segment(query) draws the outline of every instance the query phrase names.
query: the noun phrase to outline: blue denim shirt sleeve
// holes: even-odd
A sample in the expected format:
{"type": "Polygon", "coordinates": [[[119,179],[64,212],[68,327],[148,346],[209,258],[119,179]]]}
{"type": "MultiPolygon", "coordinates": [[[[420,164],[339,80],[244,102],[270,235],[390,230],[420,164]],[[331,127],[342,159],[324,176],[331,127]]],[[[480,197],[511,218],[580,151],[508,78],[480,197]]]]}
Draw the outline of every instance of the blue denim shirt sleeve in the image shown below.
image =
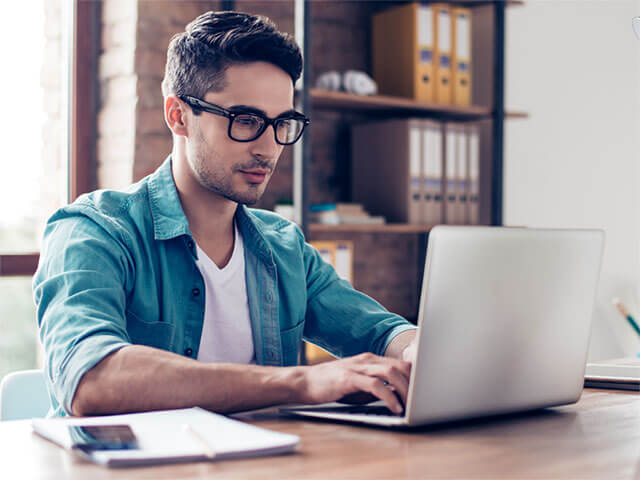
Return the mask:
{"type": "Polygon", "coordinates": [[[315,248],[305,242],[304,247],[304,259],[306,271],[308,297],[304,337],[335,355],[340,357],[351,356],[367,351],[384,356],[388,344],[400,333],[417,328],[398,315],[391,313],[376,301],[363,293],[356,290],[346,281],[338,277],[333,267],[322,259],[315,248]]]}
{"type": "Polygon", "coordinates": [[[71,214],[77,207],[73,206],[58,212],[49,221],[45,231],[40,263],[33,282],[35,302],[41,340],[47,354],[45,361],[45,374],[50,395],[56,399],[53,405],[60,405],[54,415],[63,414],[60,407],[68,414],[72,414],[71,406],[74,395],[82,376],[108,354],[130,343],[126,328],[125,311],[126,300],[125,289],[128,265],[125,250],[119,247],[121,239],[116,239],[92,219],[84,215],[71,214]]]}

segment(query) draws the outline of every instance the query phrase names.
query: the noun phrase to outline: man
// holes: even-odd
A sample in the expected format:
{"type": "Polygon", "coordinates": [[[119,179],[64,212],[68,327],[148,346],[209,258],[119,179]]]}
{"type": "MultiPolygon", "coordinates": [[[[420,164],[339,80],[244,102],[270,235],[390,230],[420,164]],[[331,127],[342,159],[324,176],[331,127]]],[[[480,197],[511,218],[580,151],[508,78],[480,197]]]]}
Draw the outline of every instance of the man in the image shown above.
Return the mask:
{"type": "Polygon", "coordinates": [[[165,120],[173,135],[173,151],[156,172],[122,192],[97,190],[55,213],[47,223],[40,264],[33,282],[40,332],[46,355],[45,369],[54,415],[92,415],[198,406],[222,413],[286,403],[324,403],[363,391],[385,401],[392,410],[399,412],[407,394],[414,327],[342,281],[305,241],[296,226],[273,213],[245,208],[260,200],[284,146],[297,141],[309,120],[293,110],[294,84],[301,72],[302,60],[298,46],[267,19],[233,12],[207,12],[196,19],[170,42],[163,88],[165,120]],[[316,366],[296,366],[302,336],[345,358],[316,366]]]}

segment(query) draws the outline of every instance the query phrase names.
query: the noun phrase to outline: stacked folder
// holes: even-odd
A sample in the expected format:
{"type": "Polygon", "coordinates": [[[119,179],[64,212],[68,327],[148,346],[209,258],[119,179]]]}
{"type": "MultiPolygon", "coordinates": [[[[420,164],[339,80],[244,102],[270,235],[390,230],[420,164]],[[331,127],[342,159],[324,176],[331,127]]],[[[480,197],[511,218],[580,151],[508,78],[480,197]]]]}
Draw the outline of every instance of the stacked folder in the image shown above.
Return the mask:
{"type": "Polygon", "coordinates": [[[415,2],[386,10],[374,15],[372,22],[372,31],[373,73],[380,93],[390,95],[406,97],[425,102],[434,102],[464,106],[471,104],[471,9],[458,7],[443,3],[427,4],[415,2]]]}
{"type": "Polygon", "coordinates": [[[410,118],[360,124],[352,126],[352,196],[354,201],[361,203],[373,214],[384,216],[388,222],[425,225],[448,224],[480,224],[480,137],[479,126],[474,123],[442,123],[426,119],[410,118]]]}

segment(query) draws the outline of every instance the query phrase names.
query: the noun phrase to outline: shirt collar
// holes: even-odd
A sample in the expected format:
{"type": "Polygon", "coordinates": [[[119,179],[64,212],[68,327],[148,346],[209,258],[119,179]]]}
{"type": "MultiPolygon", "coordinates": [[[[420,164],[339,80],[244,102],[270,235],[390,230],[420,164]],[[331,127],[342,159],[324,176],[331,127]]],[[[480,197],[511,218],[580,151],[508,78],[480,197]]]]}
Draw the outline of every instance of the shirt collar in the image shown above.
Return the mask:
{"type": "Polygon", "coordinates": [[[273,254],[268,244],[255,216],[251,212],[251,210],[244,205],[238,205],[235,217],[239,229],[242,235],[245,246],[255,253],[267,264],[274,264],[273,254]]]}
{"type": "MultiPolygon", "coordinates": [[[[183,235],[192,236],[188,225],[188,221],[181,205],[171,168],[171,155],[169,155],[161,165],[149,178],[148,187],[154,230],[154,240],[167,240],[183,235]]],[[[243,237],[244,244],[253,251],[268,264],[274,264],[273,255],[255,217],[245,205],[239,205],[236,212],[237,225],[243,237]]]]}
{"type": "Polygon", "coordinates": [[[171,165],[171,156],[169,155],[159,168],[149,177],[148,187],[154,230],[154,236],[155,240],[166,240],[180,236],[185,234],[191,236],[187,219],[182,208],[173,177],[171,165]]]}

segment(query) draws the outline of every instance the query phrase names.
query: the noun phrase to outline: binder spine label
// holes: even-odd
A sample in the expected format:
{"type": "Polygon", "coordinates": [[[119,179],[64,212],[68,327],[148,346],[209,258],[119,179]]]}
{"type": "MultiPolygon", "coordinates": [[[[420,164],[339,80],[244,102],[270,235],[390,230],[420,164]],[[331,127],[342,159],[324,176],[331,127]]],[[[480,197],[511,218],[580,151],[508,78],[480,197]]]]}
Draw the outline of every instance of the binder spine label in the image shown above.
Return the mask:
{"type": "Polygon", "coordinates": [[[433,34],[433,16],[431,7],[427,5],[419,5],[418,12],[416,19],[418,36],[418,45],[433,48],[434,41],[433,34]]]}
{"type": "Polygon", "coordinates": [[[456,28],[456,53],[458,58],[467,59],[471,58],[470,20],[468,15],[462,14],[458,14],[456,18],[457,25],[456,28]]]}
{"type": "MultiPolygon", "coordinates": [[[[412,127],[410,130],[410,175],[413,183],[414,178],[419,180],[421,173],[421,167],[420,132],[418,128],[412,127]]],[[[419,181],[418,186],[419,188],[419,181]]]]}
{"type": "Polygon", "coordinates": [[[438,51],[450,53],[451,51],[451,17],[449,11],[445,10],[440,10],[438,14],[438,51]]]}

